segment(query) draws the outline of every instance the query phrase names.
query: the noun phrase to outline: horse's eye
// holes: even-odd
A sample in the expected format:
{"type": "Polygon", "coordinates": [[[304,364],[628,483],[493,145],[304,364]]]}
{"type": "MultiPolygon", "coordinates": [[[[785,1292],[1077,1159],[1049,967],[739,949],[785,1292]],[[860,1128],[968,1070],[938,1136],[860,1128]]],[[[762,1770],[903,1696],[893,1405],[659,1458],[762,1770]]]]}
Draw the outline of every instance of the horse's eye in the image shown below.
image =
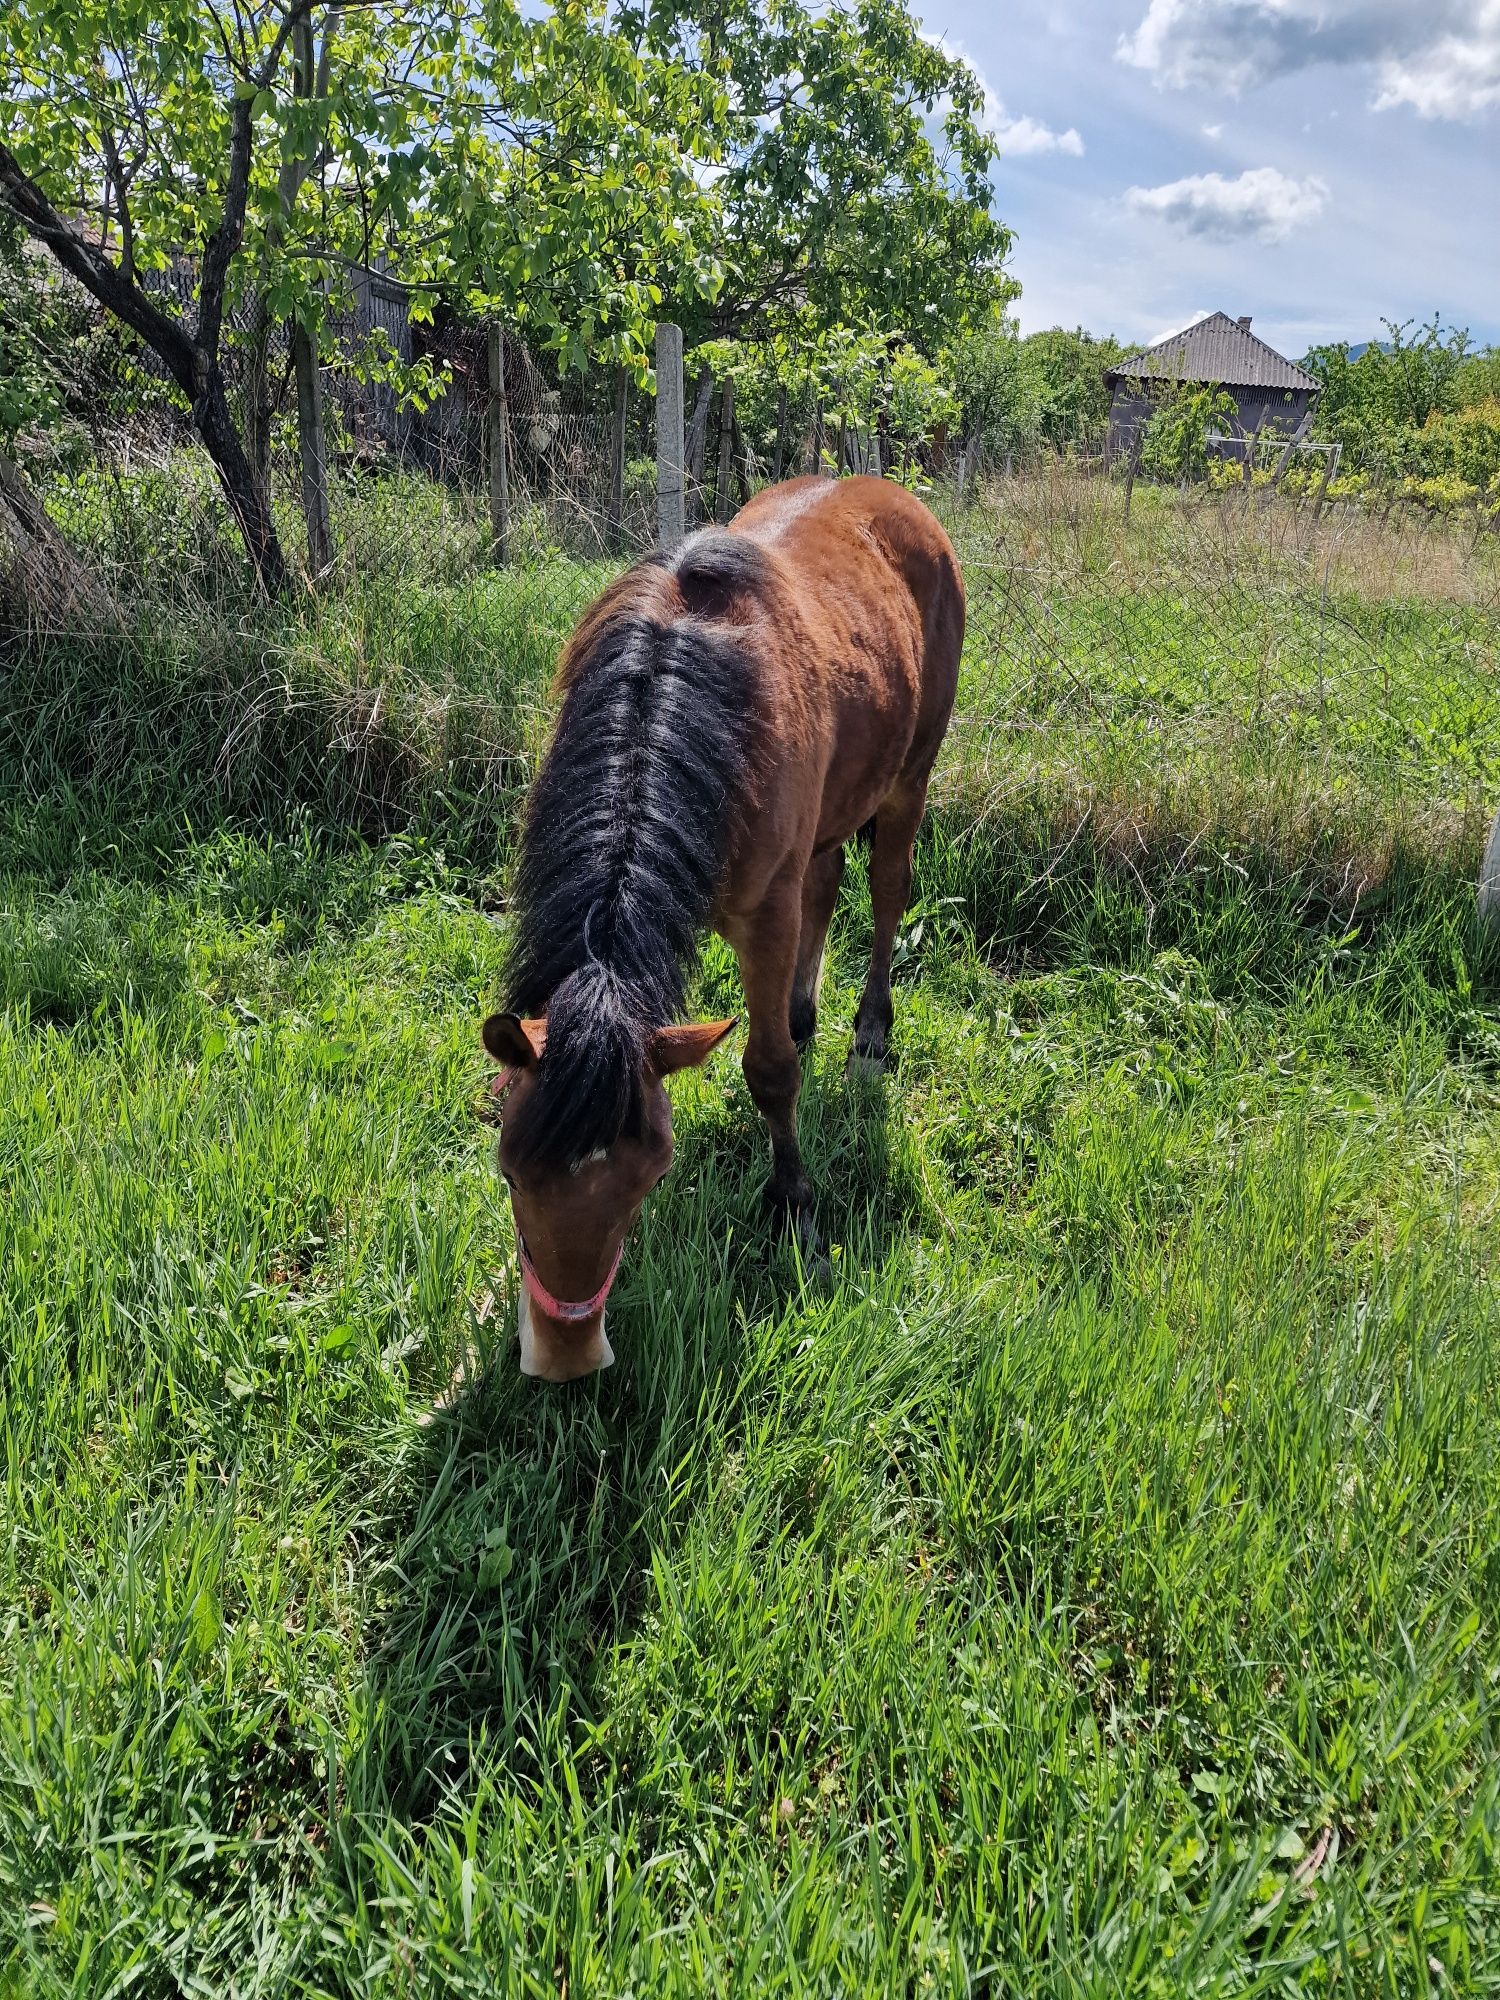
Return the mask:
{"type": "Polygon", "coordinates": [[[501,1171],[502,1177],[508,1187],[514,1191],[516,1184],[514,1178],[509,1172],[502,1168],[501,1171]]]}

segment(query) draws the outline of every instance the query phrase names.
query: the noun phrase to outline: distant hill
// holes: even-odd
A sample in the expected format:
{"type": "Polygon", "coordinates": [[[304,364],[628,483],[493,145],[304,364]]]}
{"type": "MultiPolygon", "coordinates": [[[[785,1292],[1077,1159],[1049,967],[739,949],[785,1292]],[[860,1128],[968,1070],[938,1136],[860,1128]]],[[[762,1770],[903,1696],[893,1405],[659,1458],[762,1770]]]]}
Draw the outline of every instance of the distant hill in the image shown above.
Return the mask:
{"type": "MultiPolygon", "coordinates": [[[[1380,341],[1364,341],[1349,344],[1348,354],[1350,361],[1356,361],[1371,348],[1386,353],[1393,351],[1390,341],[1380,341]]],[[[1297,365],[1305,368],[1308,364],[1308,356],[1303,356],[1297,365]]],[[[1325,345],[1332,346],[1338,343],[1330,341],[1325,345]]]]}

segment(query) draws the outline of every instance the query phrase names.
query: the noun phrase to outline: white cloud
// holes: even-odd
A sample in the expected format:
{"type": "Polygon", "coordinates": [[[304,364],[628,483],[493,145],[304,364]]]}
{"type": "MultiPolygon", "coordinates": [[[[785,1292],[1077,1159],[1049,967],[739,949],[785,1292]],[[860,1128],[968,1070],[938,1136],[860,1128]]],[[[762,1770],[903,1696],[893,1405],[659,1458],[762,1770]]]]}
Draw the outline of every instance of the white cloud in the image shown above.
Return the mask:
{"type": "Polygon", "coordinates": [[[1120,59],[1149,71],[1161,85],[1218,87],[1234,93],[1280,76],[1321,64],[1358,65],[1374,71],[1376,110],[1407,104],[1427,118],[1469,118],[1500,104],[1500,0],[1150,0],[1135,32],[1121,36],[1117,49],[1120,59]]]}
{"type": "Polygon", "coordinates": [[[1222,123],[1208,123],[1201,127],[1202,135],[1212,141],[1218,140],[1222,135],[1224,128],[1222,123]]]}
{"type": "Polygon", "coordinates": [[[1374,101],[1376,110],[1407,104],[1426,118],[1465,119],[1500,105],[1500,0],[1489,0],[1476,8],[1471,23],[1444,35],[1408,58],[1389,58],[1379,66],[1379,90],[1374,101]]]}
{"type": "Polygon", "coordinates": [[[1257,240],[1268,243],[1283,240],[1293,229],[1318,217],[1327,201],[1328,188],[1320,178],[1296,180],[1271,167],[1248,169],[1232,180],[1215,172],[1187,177],[1152,188],[1132,187],[1125,194],[1126,205],[1135,213],[1159,218],[1184,233],[1217,241],[1257,240]]]}
{"type": "Polygon", "coordinates": [[[1174,338],[1209,315],[1209,308],[1200,307],[1195,309],[1181,323],[1160,330],[1149,335],[1143,344],[1149,347],[1154,347],[1174,338]]]}
{"type": "Polygon", "coordinates": [[[1000,102],[986,90],[986,127],[998,142],[1002,156],[1018,156],[1058,152],[1080,157],[1084,152],[1084,144],[1075,127],[1059,132],[1028,115],[1011,118],[1000,102]]]}
{"type": "Polygon", "coordinates": [[[1028,114],[1012,116],[979,68],[960,43],[946,35],[932,34],[922,30],[924,38],[947,55],[964,62],[973,72],[983,92],[982,127],[995,138],[1003,156],[1014,157],[1054,153],[1082,156],[1085,149],[1080,133],[1072,127],[1060,132],[1028,114]]]}

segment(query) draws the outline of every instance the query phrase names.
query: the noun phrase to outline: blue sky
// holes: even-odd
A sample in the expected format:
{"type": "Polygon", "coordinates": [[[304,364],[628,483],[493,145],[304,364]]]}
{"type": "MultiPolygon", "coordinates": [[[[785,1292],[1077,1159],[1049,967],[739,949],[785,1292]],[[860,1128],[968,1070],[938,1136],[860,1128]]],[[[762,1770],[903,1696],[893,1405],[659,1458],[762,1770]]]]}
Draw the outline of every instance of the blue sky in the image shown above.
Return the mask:
{"type": "Polygon", "coordinates": [[[1018,312],[1024,332],[1062,323],[1142,341],[1172,331],[1208,310],[1253,314],[1256,332],[1294,356],[1319,339],[1379,337],[1381,318],[1442,317],[1500,344],[1500,0],[914,0],[926,30],[972,63],[987,85],[989,121],[1000,137],[995,210],[1017,232],[1011,267],[1024,286],[1018,312]]]}

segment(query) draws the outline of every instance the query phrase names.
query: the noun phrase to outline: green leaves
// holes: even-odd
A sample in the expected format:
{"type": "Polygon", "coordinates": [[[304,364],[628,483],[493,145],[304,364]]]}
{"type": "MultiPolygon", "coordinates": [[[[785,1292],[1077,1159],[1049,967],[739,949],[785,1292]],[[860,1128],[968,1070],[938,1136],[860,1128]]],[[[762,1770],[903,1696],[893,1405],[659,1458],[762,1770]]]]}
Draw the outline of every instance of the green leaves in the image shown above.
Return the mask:
{"type": "Polygon", "coordinates": [[[651,33],[712,79],[712,117],[726,166],[714,189],[725,215],[725,260],[731,272],[716,328],[762,338],[799,322],[817,328],[865,325],[900,329],[931,354],[939,332],[986,310],[1011,238],[990,211],[993,143],[977,124],[983,93],[973,72],[930,42],[901,0],[863,0],[822,9],[794,0],[736,0],[708,11],[687,0],[670,0],[651,14],[651,33]]]}
{"type": "Polygon", "coordinates": [[[639,47],[600,4],[571,0],[536,18],[511,0],[490,0],[460,27],[451,9],[428,0],[381,0],[353,9],[314,4],[310,17],[315,88],[296,88],[286,15],[246,0],[215,10],[204,0],[147,0],[123,9],[111,0],[49,1],[6,15],[0,49],[17,76],[13,142],[21,165],[58,201],[76,206],[78,188],[91,189],[110,248],[144,271],[198,256],[221,220],[229,191],[231,111],[249,106],[252,142],[244,238],[230,273],[230,303],[262,292],[276,314],[313,326],[349,303],[358,270],[379,263],[392,275],[501,313],[571,359],[645,356],[651,322],[665,300],[711,298],[722,276],[714,250],[716,201],[695,177],[694,163],[715,157],[718,84],[662,52],[639,47]]]}

